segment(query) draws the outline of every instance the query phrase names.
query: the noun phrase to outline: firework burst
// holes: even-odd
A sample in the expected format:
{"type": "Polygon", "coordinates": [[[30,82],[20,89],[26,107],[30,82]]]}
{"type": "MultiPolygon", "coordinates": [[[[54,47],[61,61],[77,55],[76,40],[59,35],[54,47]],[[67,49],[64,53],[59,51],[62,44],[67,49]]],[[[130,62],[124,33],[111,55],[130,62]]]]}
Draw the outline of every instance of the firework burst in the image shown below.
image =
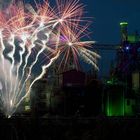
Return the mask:
{"type": "Polygon", "coordinates": [[[59,65],[59,70],[61,66],[65,70],[65,68],[70,58],[73,58],[73,62],[78,70],[79,66],[79,59],[82,58],[86,62],[94,66],[95,69],[98,69],[96,62],[100,56],[91,50],[91,46],[95,41],[84,41],[85,36],[88,36],[88,27],[90,22],[82,16],[83,12],[84,5],[79,3],[79,0],[56,0],[56,7],[51,7],[48,0],[44,0],[44,5],[37,4],[35,9],[30,5],[28,4],[24,6],[21,4],[17,6],[14,4],[9,6],[9,8],[3,11],[0,11],[0,62],[1,66],[0,73],[0,99],[2,110],[6,116],[10,117],[16,110],[20,104],[25,98],[29,96],[32,87],[36,81],[42,78],[45,73],[47,68],[49,68],[54,61],[58,59],[59,65]],[[30,81],[30,84],[27,90],[25,92],[25,88],[28,81],[30,81]],[[37,68],[40,72],[34,72],[37,68]],[[31,57],[34,51],[34,58],[31,57]],[[45,55],[45,58],[41,57],[45,55]]]}

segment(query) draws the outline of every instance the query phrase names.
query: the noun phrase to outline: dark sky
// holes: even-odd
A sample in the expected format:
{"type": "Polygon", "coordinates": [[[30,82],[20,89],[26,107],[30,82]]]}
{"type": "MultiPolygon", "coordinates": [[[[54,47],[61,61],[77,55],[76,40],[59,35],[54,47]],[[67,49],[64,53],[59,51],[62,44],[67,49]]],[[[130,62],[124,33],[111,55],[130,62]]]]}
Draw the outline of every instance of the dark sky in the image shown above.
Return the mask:
{"type": "Polygon", "coordinates": [[[129,25],[128,26],[128,31],[131,33],[135,32],[135,30],[138,30],[140,33],[140,0],[80,0],[87,5],[86,11],[87,9],[90,16],[94,17],[93,22],[93,37],[97,42],[102,43],[112,43],[110,44],[116,43],[118,44],[120,40],[120,32],[119,23],[122,21],[127,21],[129,25]]]}
{"type": "MultiPolygon", "coordinates": [[[[129,33],[133,33],[137,30],[140,34],[140,0],[80,0],[85,6],[85,11],[87,12],[86,16],[91,17],[93,17],[93,22],[91,27],[90,30],[92,32],[91,36],[92,40],[98,41],[97,42],[97,43],[102,44],[119,44],[120,42],[120,28],[119,23],[123,21],[129,22],[128,23],[128,31],[129,33]]],[[[110,63],[116,59],[115,51],[109,50],[106,51],[104,50],[98,52],[101,56],[101,58],[98,63],[100,71],[99,72],[99,77],[108,76],[109,74],[110,67],[110,63]]],[[[53,5],[55,0],[50,0],[53,5]]],[[[33,0],[29,0],[27,1],[31,1],[33,0]]]]}
{"type": "MultiPolygon", "coordinates": [[[[132,33],[136,31],[134,30],[138,30],[140,33],[140,0],[80,0],[81,4],[82,3],[86,6],[85,9],[86,13],[87,11],[87,16],[92,17],[93,17],[93,21],[91,29],[92,33],[93,31],[92,38],[94,40],[101,44],[118,44],[120,41],[120,32],[119,23],[122,21],[126,21],[129,23],[128,28],[129,32],[132,33]]],[[[55,0],[50,0],[50,2],[54,3],[55,0]]],[[[24,0],[32,2],[34,0],[24,0]]],[[[41,1],[43,0],[39,0],[41,1]]]]}
{"type": "MultiPolygon", "coordinates": [[[[91,37],[93,41],[94,39],[97,43],[102,44],[119,44],[120,42],[120,30],[119,23],[122,21],[127,21],[128,23],[128,31],[129,33],[133,33],[137,30],[140,34],[140,0],[81,0],[79,1],[85,5],[86,16],[90,17],[94,17],[92,19],[93,22],[91,27],[90,28],[91,33],[92,31],[91,37]]],[[[116,56],[115,57],[115,52],[110,50],[111,51],[100,51],[99,53],[101,56],[102,57],[100,61],[99,60],[100,76],[108,75],[110,66],[110,62],[114,60],[116,56]]],[[[55,5],[55,0],[48,0],[53,4],[51,5],[55,5]]],[[[27,2],[33,3],[34,0],[23,0],[27,2]]],[[[4,2],[9,1],[11,0],[7,0],[5,1],[3,0],[3,3],[4,2]]],[[[41,0],[36,0],[39,1],[43,1],[41,0]]],[[[1,3],[2,1],[2,0],[0,0],[1,3]]]]}
{"type": "MultiPolygon", "coordinates": [[[[135,32],[137,30],[140,34],[140,0],[81,0],[82,2],[86,4],[86,9],[88,12],[89,16],[90,16],[94,17],[92,27],[93,33],[92,38],[100,44],[119,44],[120,42],[120,28],[119,23],[122,21],[127,21],[128,23],[128,32],[131,34],[135,32]]],[[[108,76],[109,75],[110,65],[113,61],[115,63],[116,58],[115,51],[111,50],[100,50],[99,53],[101,55],[101,59],[100,59],[98,64],[100,69],[99,74],[100,77],[108,76]]]]}
{"type": "MultiPolygon", "coordinates": [[[[140,0],[78,0],[85,5],[85,11],[87,12],[86,16],[90,17],[94,17],[92,19],[93,22],[91,27],[90,30],[92,33],[91,38],[101,44],[118,44],[120,41],[120,32],[119,23],[122,21],[126,21],[129,23],[128,28],[129,32],[132,33],[136,31],[137,29],[140,33],[140,0]]],[[[3,5],[13,0],[0,0],[0,4],[3,5]]],[[[33,0],[23,0],[27,3],[28,2],[32,3],[35,1],[33,0]]],[[[55,0],[49,0],[49,3],[50,1],[52,5],[55,5],[55,0]]],[[[35,0],[38,1],[44,1],[42,0],[35,0]]],[[[19,1],[21,0],[17,0],[15,1],[19,1]]]]}

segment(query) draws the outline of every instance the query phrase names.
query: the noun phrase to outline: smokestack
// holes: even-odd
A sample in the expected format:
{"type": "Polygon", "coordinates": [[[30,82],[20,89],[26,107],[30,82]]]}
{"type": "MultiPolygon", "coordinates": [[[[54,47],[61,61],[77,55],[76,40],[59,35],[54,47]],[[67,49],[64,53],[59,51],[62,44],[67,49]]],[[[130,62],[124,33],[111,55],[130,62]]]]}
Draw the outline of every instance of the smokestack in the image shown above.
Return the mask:
{"type": "Polygon", "coordinates": [[[121,41],[122,43],[126,42],[128,37],[127,30],[128,23],[126,22],[122,22],[120,23],[121,35],[121,41]]]}

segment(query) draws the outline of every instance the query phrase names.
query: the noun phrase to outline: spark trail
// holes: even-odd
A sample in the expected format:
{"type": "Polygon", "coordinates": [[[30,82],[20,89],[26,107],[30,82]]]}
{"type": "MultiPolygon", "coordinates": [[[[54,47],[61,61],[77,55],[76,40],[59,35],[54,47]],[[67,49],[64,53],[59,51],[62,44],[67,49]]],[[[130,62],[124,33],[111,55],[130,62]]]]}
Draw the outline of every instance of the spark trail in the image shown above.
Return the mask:
{"type": "Polygon", "coordinates": [[[56,61],[59,66],[59,68],[63,67],[62,70],[64,70],[66,64],[68,64],[68,61],[72,56],[74,60],[73,62],[78,69],[79,59],[83,58],[85,62],[91,64],[94,68],[98,70],[97,64],[97,60],[100,56],[91,50],[92,47],[90,46],[94,44],[94,41],[85,41],[85,37],[88,37],[88,33],[87,29],[89,25],[90,21],[83,16],[83,9],[84,5],[79,2],[79,0],[56,0],[56,7],[51,7],[48,0],[44,0],[44,4],[36,4],[35,10],[30,4],[23,6],[20,2],[20,5],[12,4],[6,9],[0,12],[0,63],[2,66],[0,69],[0,108],[7,117],[9,118],[14,114],[26,97],[30,97],[31,90],[36,81],[42,78],[48,68],[56,61]],[[30,80],[30,84],[27,88],[26,85],[30,80]],[[34,50],[36,52],[33,57],[34,50]]]}

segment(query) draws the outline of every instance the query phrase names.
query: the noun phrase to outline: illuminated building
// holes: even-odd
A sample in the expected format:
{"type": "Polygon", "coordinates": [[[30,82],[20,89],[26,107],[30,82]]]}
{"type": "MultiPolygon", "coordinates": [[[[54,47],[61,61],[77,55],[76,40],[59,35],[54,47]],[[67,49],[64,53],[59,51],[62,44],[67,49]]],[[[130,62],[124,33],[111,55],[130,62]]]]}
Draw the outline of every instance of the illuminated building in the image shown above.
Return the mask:
{"type": "Polygon", "coordinates": [[[140,69],[140,37],[136,31],[134,34],[129,34],[127,30],[128,23],[126,22],[122,22],[121,24],[120,22],[121,34],[121,43],[120,47],[117,52],[117,63],[111,78],[107,83],[106,91],[103,98],[104,102],[104,106],[105,114],[108,116],[133,116],[139,114],[140,110],[140,75],[139,77],[140,69]]]}
{"type": "Polygon", "coordinates": [[[122,83],[112,83],[108,81],[108,84],[107,84],[102,98],[103,108],[102,108],[105,115],[110,116],[134,116],[135,114],[135,105],[136,105],[135,101],[135,97],[134,92],[130,91],[125,87],[127,86],[122,83]]]}

